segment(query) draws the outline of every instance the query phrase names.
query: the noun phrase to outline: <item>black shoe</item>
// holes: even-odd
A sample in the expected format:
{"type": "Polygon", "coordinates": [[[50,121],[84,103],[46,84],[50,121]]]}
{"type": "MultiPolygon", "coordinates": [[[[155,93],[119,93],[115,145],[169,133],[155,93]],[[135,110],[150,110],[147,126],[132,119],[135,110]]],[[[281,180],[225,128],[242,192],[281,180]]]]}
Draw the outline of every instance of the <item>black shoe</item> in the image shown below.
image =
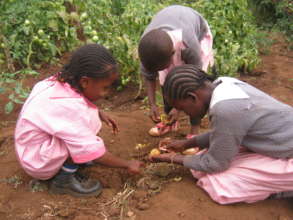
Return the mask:
{"type": "Polygon", "coordinates": [[[102,191],[102,187],[99,181],[88,178],[86,178],[77,173],[70,173],[62,171],[60,171],[51,181],[50,188],[50,192],[54,193],[55,194],[69,194],[73,196],[82,197],[91,196],[95,196],[99,195],[102,191]]]}
{"type": "Polygon", "coordinates": [[[267,198],[270,199],[282,199],[293,198],[293,191],[287,191],[285,192],[281,192],[272,194],[267,198]]]}

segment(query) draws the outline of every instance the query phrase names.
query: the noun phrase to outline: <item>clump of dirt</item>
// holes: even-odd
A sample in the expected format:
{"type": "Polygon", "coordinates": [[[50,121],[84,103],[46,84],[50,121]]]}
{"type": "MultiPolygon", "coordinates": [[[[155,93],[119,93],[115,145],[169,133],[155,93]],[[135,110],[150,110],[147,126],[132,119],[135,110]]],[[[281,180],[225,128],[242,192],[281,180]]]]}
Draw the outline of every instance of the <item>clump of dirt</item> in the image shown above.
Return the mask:
{"type": "Polygon", "coordinates": [[[91,168],[89,168],[89,174],[91,177],[92,178],[98,179],[102,184],[104,188],[112,188],[118,191],[119,190],[120,190],[124,183],[125,183],[129,176],[125,170],[118,169],[114,169],[114,168],[109,170],[109,168],[101,166],[95,166],[91,168]]]}

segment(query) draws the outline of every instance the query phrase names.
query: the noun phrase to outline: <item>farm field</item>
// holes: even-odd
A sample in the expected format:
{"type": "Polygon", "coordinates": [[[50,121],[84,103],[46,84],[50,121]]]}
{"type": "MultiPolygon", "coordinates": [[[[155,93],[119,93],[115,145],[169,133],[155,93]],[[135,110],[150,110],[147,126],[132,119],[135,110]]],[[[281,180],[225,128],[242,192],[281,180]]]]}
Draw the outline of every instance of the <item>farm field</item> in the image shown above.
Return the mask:
{"type": "MultiPolygon", "coordinates": [[[[90,173],[91,176],[97,178],[103,183],[104,191],[99,197],[87,198],[76,198],[64,195],[53,195],[47,192],[46,183],[39,184],[31,181],[31,179],[20,167],[15,156],[13,135],[15,123],[21,105],[17,105],[10,114],[5,114],[2,109],[0,113],[0,186],[1,190],[0,199],[0,219],[15,220],[47,220],[51,219],[94,220],[118,219],[155,220],[171,220],[175,219],[196,220],[286,220],[293,219],[293,204],[291,200],[268,200],[250,204],[219,205],[215,203],[196,185],[196,181],[191,175],[188,170],[177,166],[168,166],[164,164],[152,165],[147,162],[143,175],[136,177],[129,176],[124,170],[107,168],[100,166],[86,168],[84,172],[90,173]]],[[[138,158],[143,160],[150,149],[157,146],[160,139],[151,137],[146,133],[152,125],[145,103],[141,100],[133,101],[137,91],[137,86],[129,86],[121,92],[113,91],[107,99],[97,104],[117,121],[121,132],[115,137],[105,125],[100,135],[104,139],[109,151],[124,158],[138,158]],[[146,145],[142,150],[136,150],[138,144],[146,145]]],[[[248,82],[293,107],[293,51],[288,51],[284,39],[278,35],[274,35],[269,54],[261,55],[261,64],[249,75],[241,75],[240,79],[248,82]]],[[[55,66],[40,69],[40,76],[36,79],[25,81],[26,85],[31,86],[38,80],[56,72],[61,67],[55,66]]],[[[178,133],[171,135],[181,139],[187,133],[187,119],[183,114],[181,120],[183,125],[178,133]]],[[[4,106],[8,99],[3,94],[0,98],[0,107],[4,106]]],[[[67,62],[69,54],[64,54],[60,63],[67,62]]],[[[207,121],[204,121],[201,130],[208,129],[207,121]]]]}
{"type": "MultiPolygon", "coordinates": [[[[149,108],[146,89],[141,76],[138,52],[138,43],[144,30],[156,13],[167,6],[178,4],[193,8],[207,20],[213,36],[213,50],[217,75],[236,77],[251,84],[283,102],[293,106],[293,3],[289,0],[272,1],[268,0],[193,0],[86,0],[28,0],[24,1],[14,0],[0,1],[0,165],[2,169],[0,173],[0,220],[161,220],[293,220],[293,199],[267,200],[251,204],[240,203],[231,205],[220,205],[212,201],[208,195],[199,187],[188,169],[178,165],[163,163],[151,163],[148,159],[149,152],[165,137],[183,139],[189,131],[188,117],[182,113],[180,117],[180,131],[160,137],[151,137],[147,132],[154,125],[149,116],[149,108]],[[116,59],[119,66],[120,75],[106,98],[94,103],[117,122],[120,132],[116,135],[112,134],[111,129],[104,124],[99,135],[104,141],[108,151],[122,158],[139,160],[145,163],[140,175],[132,176],[124,170],[97,165],[80,168],[81,172],[99,180],[103,186],[103,193],[96,197],[78,198],[67,195],[53,195],[48,190],[48,181],[36,181],[24,172],[17,160],[14,148],[14,130],[19,112],[31,89],[37,82],[59,72],[64,64],[68,63],[72,50],[89,43],[97,43],[106,47],[116,59]]],[[[208,131],[209,127],[208,116],[202,120],[200,132],[208,131]]],[[[155,94],[161,112],[163,112],[163,100],[160,92],[155,94]]],[[[210,68],[207,74],[215,74],[210,68]]]]}

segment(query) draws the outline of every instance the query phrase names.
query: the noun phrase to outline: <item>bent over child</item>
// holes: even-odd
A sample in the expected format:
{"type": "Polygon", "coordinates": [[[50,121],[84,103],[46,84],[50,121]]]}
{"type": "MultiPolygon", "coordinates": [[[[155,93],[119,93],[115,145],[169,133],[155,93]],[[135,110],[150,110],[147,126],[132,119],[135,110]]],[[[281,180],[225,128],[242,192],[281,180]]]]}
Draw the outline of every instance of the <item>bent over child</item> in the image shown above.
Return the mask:
{"type": "Polygon", "coordinates": [[[100,193],[102,188],[99,181],[88,178],[84,178],[78,171],[79,165],[90,162],[94,162],[112,167],[118,167],[125,168],[131,173],[138,173],[141,163],[137,161],[133,160],[128,161],[115,156],[108,152],[102,139],[96,135],[100,131],[103,121],[112,127],[115,132],[118,131],[117,124],[94,105],[93,102],[105,96],[112,83],[118,78],[118,70],[116,62],[110,53],[103,46],[95,44],[90,44],[77,49],[73,54],[69,63],[65,65],[61,72],[42,81],[36,84],[28,98],[24,104],[18,119],[15,132],[15,147],[17,156],[21,165],[27,174],[39,180],[46,180],[50,179],[50,190],[54,193],[66,193],[77,196],[81,196],[96,195],[100,193]]]}
{"type": "MultiPolygon", "coordinates": [[[[145,30],[140,40],[138,50],[141,63],[141,70],[142,74],[145,78],[149,102],[151,109],[151,119],[158,124],[151,130],[150,134],[159,136],[168,133],[169,131],[176,130],[178,125],[177,120],[178,116],[178,112],[168,104],[164,98],[164,111],[169,117],[169,124],[158,123],[160,120],[155,98],[156,84],[156,79],[158,75],[160,84],[163,87],[166,76],[173,67],[183,64],[193,64],[206,71],[209,66],[213,66],[213,49],[212,51],[213,40],[211,32],[207,22],[200,14],[191,8],[178,5],[174,5],[165,8],[157,13],[145,30]]],[[[198,132],[198,128],[199,120],[190,118],[191,127],[190,134],[194,134],[198,132]]]]}
{"type": "Polygon", "coordinates": [[[209,80],[208,76],[201,70],[191,65],[182,65],[173,69],[168,75],[164,87],[164,93],[171,105],[177,109],[183,111],[191,117],[203,117],[207,112],[210,119],[210,131],[196,136],[191,139],[172,142],[166,148],[176,151],[182,151],[187,148],[197,146],[204,150],[195,155],[185,156],[178,154],[165,154],[152,158],[156,161],[172,161],[190,168],[194,177],[198,179],[197,184],[207,192],[213,200],[221,204],[240,202],[250,203],[268,198],[289,197],[293,195],[293,107],[280,102],[267,94],[248,84],[237,79],[228,77],[221,77],[214,81],[209,80]]]}

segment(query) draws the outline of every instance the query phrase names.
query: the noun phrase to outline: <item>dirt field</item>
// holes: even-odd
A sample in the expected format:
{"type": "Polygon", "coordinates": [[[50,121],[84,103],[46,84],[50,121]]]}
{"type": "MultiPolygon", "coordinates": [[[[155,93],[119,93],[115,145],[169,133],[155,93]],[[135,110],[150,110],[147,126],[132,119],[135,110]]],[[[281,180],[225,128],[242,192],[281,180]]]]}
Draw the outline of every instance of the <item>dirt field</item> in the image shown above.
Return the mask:
{"type": "MultiPolygon", "coordinates": [[[[6,97],[1,97],[0,126],[0,163],[2,170],[0,174],[0,219],[47,220],[55,219],[92,220],[104,219],[169,220],[177,219],[196,220],[286,220],[293,219],[293,207],[292,200],[269,200],[250,204],[218,205],[209,198],[206,193],[196,186],[196,182],[187,169],[171,165],[153,165],[147,164],[144,174],[138,177],[131,177],[122,170],[106,168],[101,166],[89,168],[84,172],[89,172],[91,176],[99,179],[103,184],[105,189],[100,197],[86,198],[78,198],[62,195],[53,195],[47,192],[46,184],[33,184],[30,177],[23,172],[16,159],[14,149],[13,132],[17,115],[20,107],[16,108],[10,115],[6,115],[1,112],[6,101],[6,97]]],[[[157,145],[160,139],[148,136],[147,131],[152,125],[142,100],[134,102],[133,98],[137,92],[135,88],[129,88],[120,93],[116,93],[107,100],[102,101],[99,105],[118,122],[121,131],[117,136],[113,136],[108,128],[104,126],[100,135],[105,141],[110,151],[124,158],[135,158],[143,159],[148,151],[157,145]],[[147,146],[141,150],[135,150],[136,144],[144,144],[147,146]]],[[[252,84],[284,102],[293,105],[293,52],[288,52],[282,40],[276,38],[270,54],[262,56],[263,62],[255,72],[255,76],[241,76],[240,78],[252,84]]],[[[183,125],[179,132],[174,135],[180,138],[187,132],[187,118],[183,116],[181,120],[183,125]]],[[[59,67],[50,67],[42,70],[42,77],[56,71],[59,67]]],[[[203,125],[202,130],[207,128],[206,121],[203,125]]]]}

